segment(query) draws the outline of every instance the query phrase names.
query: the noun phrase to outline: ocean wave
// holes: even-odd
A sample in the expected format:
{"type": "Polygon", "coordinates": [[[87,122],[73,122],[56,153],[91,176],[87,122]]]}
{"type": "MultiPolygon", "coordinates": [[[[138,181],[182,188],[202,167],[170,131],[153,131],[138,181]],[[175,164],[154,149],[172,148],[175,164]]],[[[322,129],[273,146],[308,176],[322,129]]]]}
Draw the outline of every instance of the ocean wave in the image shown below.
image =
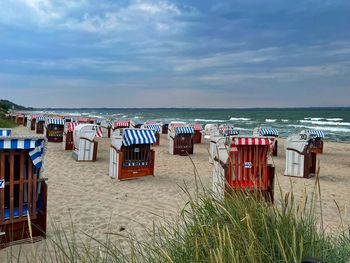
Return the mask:
{"type": "Polygon", "coordinates": [[[208,119],[194,119],[194,121],[199,122],[226,122],[226,120],[222,120],[208,119]]]}
{"type": "Polygon", "coordinates": [[[326,118],[326,120],[331,121],[340,121],[344,119],[340,118],[326,118]]]}
{"type": "Polygon", "coordinates": [[[249,131],[253,132],[253,129],[244,128],[240,127],[235,127],[233,128],[241,131],[249,131]]]}
{"type": "Polygon", "coordinates": [[[314,129],[322,130],[324,131],[341,132],[346,132],[346,133],[350,132],[350,128],[336,127],[331,127],[327,126],[317,127],[305,125],[297,125],[291,124],[286,126],[297,128],[314,129]]]}
{"type": "Polygon", "coordinates": [[[320,121],[304,120],[300,120],[301,123],[310,123],[316,125],[322,125],[339,126],[350,126],[350,123],[348,122],[343,122],[327,121],[320,121]]]}
{"type": "Polygon", "coordinates": [[[265,119],[265,122],[276,122],[276,119],[265,119]]]}
{"type": "Polygon", "coordinates": [[[249,118],[245,118],[241,117],[237,118],[236,117],[232,117],[231,116],[230,121],[248,121],[252,119],[249,118]]]}
{"type": "Polygon", "coordinates": [[[324,119],[323,117],[311,118],[312,117],[307,117],[303,119],[307,120],[318,121],[324,119]]]}
{"type": "Polygon", "coordinates": [[[137,119],[144,118],[141,116],[135,116],[132,118],[137,119]]]}
{"type": "Polygon", "coordinates": [[[282,122],[289,122],[289,120],[287,119],[281,119],[282,122]]]}

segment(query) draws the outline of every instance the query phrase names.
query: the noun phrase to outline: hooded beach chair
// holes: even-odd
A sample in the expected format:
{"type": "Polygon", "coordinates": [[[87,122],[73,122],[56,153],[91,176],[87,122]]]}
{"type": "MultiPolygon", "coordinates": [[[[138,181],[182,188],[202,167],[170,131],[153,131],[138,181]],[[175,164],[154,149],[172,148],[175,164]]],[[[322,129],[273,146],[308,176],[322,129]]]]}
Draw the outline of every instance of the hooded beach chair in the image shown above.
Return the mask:
{"type": "Polygon", "coordinates": [[[175,155],[184,155],[193,154],[194,150],[194,146],[193,137],[194,132],[193,127],[187,125],[182,123],[174,123],[169,125],[168,136],[168,141],[169,153],[175,155]]]}
{"type": "Polygon", "coordinates": [[[194,145],[195,144],[200,144],[202,140],[202,134],[203,128],[201,124],[197,123],[193,123],[189,125],[193,128],[194,131],[193,138],[194,145]]]}
{"type": "Polygon", "coordinates": [[[155,151],[150,147],[157,141],[153,130],[145,129],[133,129],[127,128],[125,129],[116,130],[113,134],[110,150],[110,156],[109,175],[120,180],[131,179],[144,176],[154,175],[155,151]]]}
{"type": "Polygon", "coordinates": [[[267,137],[253,137],[225,137],[232,142],[229,144],[223,140],[219,143],[214,158],[213,181],[213,191],[221,198],[223,198],[225,194],[229,194],[231,190],[242,190],[247,192],[258,191],[268,201],[273,201],[274,175],[274,167],[270,162],[271,140],[267,137]]]}
{"type": "Polygon", "coordinates": [[[99,138],[104,137],[101,129],[98,125],[92,124],[79,124],[74,128],[73,135],[74,150],[72,153],[73,158],[77,161],[96,161],[97,157],[98,142],[94,140],[96,137],[99,138]]]}
{"type": "Polygon", "coordinates": [[[64,119],[54,118],[47,118],[45,124],[44,130],[44,134],[46,134],[46,136],[49,142],[63,142],[64,125],[65,123],[64,119]]]}
{"type": "Polygon", "coordinates": [[[4,247],[15,243],[17,244],[21,241],[37,241],[46,236],[46,216],[47,194],[47,185],[41,175],[44,157],[46,150],[47,140],[42,136],[12,136],[8,137],[0,137],[0,247],[4,247]]]}
{"type": "Polygon", "coordinates": [[[287,138],[285,147],[286,153],[286,163],[284,175],[287,176],[306,178],[310,178],[315,176],[316,172],[316,165],[317,153],[312,150],[314,146],[315,139],[311,135],[310,133],[304,132],[299,133],[301,134],[296,134],[292,135],[287,138]]]}
{"type": "Polygon", "coordinates": [[[253,132],[253,136],[258,136],[269,137],[273,145],[273,149],[272,154],[273,156],[277,156],[278,154],[278,143],[277,139],[279,135],[279,133],[277,129],[269,127],[256,127],[253,132]]]}
{"type": "Polygon", "coordinates": [[[145,122],[141,127],[141,128],[146,129],[153,130],[155,134],[156,140],[157,141],[153,144],[156,146],[160,145],[160,135],[161,131],[162,123],[152,122],[145,122]]]}
{"type": "Polygon", "coordinates": [[[44,129],[46,117],[41,115],[36,118],[35,129],[37,134],[44,134],[44,129]]]}

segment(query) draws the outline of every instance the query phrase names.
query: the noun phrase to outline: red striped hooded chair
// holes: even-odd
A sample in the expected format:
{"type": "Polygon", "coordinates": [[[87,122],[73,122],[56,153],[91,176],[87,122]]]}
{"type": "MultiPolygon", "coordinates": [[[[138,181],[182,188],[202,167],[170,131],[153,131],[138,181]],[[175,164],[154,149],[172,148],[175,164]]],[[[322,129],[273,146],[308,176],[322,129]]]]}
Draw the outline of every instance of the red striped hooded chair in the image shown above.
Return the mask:
{"type": "Polygon", "coordinates": [[[35,126],[35,130],[37,134],[44,134],[44,130],[46,117],[41,115],[39,116],[37,116],[35,126]]]}
{"type": "Polygon", "coordinates": [[[200,144],[202,140],[202,132],[203,128],[201,124],[197,123],[193,123],[189,125],[193,128],[194,131],[193,138],[194,145],[195,144],[200,144]]]}
{"type": "Polygon", "coordinates": [[[14,136],[10,137],[0,137],[0,247],[17,244],[21,241],[37,241],[45,237],[46,231],[46,225],[47,185],[41,175],[43,162],[46,149],[47,141],[44,136],[32,136],[28,137],[20,136],[14,136]]]}
{"type": "Polygon", "coordinates": [[[273,150],[272,154],[273,156],[277,156],[278,154],[278,143],[277,139],[279,135],[279,133],[277,129],[269,127],[256,127],[253,132],[253,136],[265,137],[269,137],[273,145],[273,150]]]}
{"type": "Polygon", "coordinates": [[[46,134],[46,136],[49,142],[56,142],[60,143],[63,142],[63,138],[64,128],[65,123],[64,119],[56,118],[47,118],[46,121],[44,129],[44,134],[46,134]]]}
{"type": "Polygon", "coordinates": [[[143,129],[147,129],[152,130],[154,131],[156,139],[156,142],[154,144],[155,146],[159,146],[160,144],[160,135],[161,131],[162,123],[152,122],[145,122],[142,126],[143,129]]]}
{"type": "Polygon", "coordinates": [[[77,122],[81,124],[88,124],[89,122],[89,118],[88,117],[78,116],[77,118],[77,122]]]}
{"type": "Polygon", "coordinates": [[[254,191],[258,190],[267,201],[273,201],[274,172],[274,168],[268,161],[271,155],[271,142],[269,138],[265,137],[236,137],[228,139],[232,142],[230,146],[224,141],[220,144],[214,158],[213,185],[213,190],[222,198],[228,193],[233,190],[254,191]]]}
{"type": "Polygon", "coordinates": [[[131,128],[135,126],[133,121],[131,120],[116,120],[115,122],[114,120],[113,127],[112,126],[114,132],[116,129],[131,128]]]}
{"type": "Polygon", "coordinates": [[[72,154],[73,158],[77,161],[96,161],[97,157],[98,142],[94,140],[96,137],[99,138],[103,137],[102,129],[98,125],[92,124],[78,124],[74,129],[73,134],[74,150],[72,154]]]}
{"type": "Polygon", "coordinates": [[[168,141],[169,153],[175,155],[184,155],[193,154],[194,150],[193,136],[194,132],[193,127],[187,125],[182,123],[172,123],[169,125],[168,136],[168,141]]]}
{"type": "Polygon", "coordinates": [[[76,127],[80,124],[79,123],[73,122],[66,122],[65,125],[63,136],[63,149],[66,150],[73,150],[74,148],[73,134],[75,127],[76,127]]]}
{"type": "Polygon", "coordinates": [[[155,152],[151,147],[156,141],[155,135],[153,130],[145,129],[133,129],[128,128],[117,130],[113,133],[110,151],[110,158],[109,173],[111,177],[121,180],[131,179],[150,175],[154,175],[155,152]]]}

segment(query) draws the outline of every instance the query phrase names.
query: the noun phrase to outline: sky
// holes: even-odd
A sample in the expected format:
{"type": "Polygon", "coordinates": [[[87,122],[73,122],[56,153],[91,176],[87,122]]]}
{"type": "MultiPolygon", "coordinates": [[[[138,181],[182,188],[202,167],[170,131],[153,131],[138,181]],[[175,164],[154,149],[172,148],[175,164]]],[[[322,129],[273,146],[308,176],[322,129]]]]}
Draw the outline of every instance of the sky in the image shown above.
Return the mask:
{"type": "Polygon", "coordinates": [[[42,107],[246,107],[285,107],[350,106],[350,0],[224,0],[177,0],[171,1],[129,0],[0,0],[0,98],[8,99],[25,106],[42,107]]]}

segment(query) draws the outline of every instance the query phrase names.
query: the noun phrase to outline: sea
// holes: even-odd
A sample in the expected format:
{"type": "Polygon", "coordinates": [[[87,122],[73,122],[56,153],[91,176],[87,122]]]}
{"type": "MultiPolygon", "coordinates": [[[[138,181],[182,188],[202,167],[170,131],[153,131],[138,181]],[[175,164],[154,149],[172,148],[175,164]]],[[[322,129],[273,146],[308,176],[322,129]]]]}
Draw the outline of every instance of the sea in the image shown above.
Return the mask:
{"type": "Polygon", "coordinates": [[[236,129],[240,130],[240,134],[245,135],[251,135],[255,127],[271,127],[276,128],[279,132],[280,136],[285,138],[304,129],[314,129],[323,130],[326,134],[325,140],[340,142],[350,142],[350,106],[343,108],[306,108],[266,109],[262,108],[242,109],[182,108],[99,108],[77,109],[43,109],[37,112],[47,113],[68,114],[76,114],[106,118],[110,120],[125,119],[132,119],[137,123],[142,123],[149,120],[160,121],[167,123],[174,121],[194,122],[204,124],[214,123],[223,124],[232,124],[236,129]]]}

